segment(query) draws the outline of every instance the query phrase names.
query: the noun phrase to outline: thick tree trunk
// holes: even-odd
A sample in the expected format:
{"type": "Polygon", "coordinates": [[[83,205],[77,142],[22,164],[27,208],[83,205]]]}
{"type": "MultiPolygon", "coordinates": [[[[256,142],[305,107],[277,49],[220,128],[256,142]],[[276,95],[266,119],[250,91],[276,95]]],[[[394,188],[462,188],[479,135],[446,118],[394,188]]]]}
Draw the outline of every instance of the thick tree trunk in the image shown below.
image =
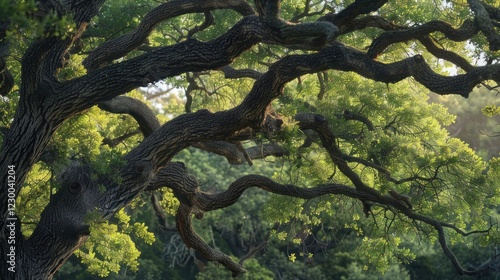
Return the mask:
{"type": "MultiPolygon", "coordinates": [[[[0,233],[1,273],[5,279],[45,279],[50,275],[43,270],[50,266],[42,267],[29,260],[41,256],[47,259],[47,246],[43,245],[37,253],[32,245],[33,241],[26,243],[20,230],[21,222],[16,215],[16,208],[15,201],[31,167],[40,157],[56,128],[42,116],[46,113],[39,107],[31,105],[29,110],[25,110],[26,106],[20,105],[14,122],[5,137],[0,155],[0,201],[9,202],[0,204],[1,217],[8,217],[0,220],[1,229],[0,233]]],[[[48,244],[46,241],[39,244],[48,244]]]]}
{"type": "MultiPolygon", "coordinates": [[[[358,0],[338,14],[323,17],[321,22],[291,25],[279,17],[279,1],[257,1],[258,17],[246,1],[238,0],[223,1],[177,0],[164,3],[145,16],[139,27],[129,34],[107,42],[90,53],[84,63],[89,73],[73,80],[58,82],[55,77],[65,52],[84,30],[87,22],[96,14],[103,0],[85,1],[63,1],[51,8],[61,14],[73,14],[78,28],[73,38],[65,39],[54,37],[38,40],[27,50],[22,63],[23,70],[20,101],[14,121],[4,139],[0,157],[0,272],[3,279],[49,279],[66,260],[88,237],[90,231],[83,218],[96,208],[103,219],[107,219],[127,204],[144,190],[158,188],[167,180],[181,204],[177,217],[177,227],[186,244],[195,248],[208,259],[221,262],[236,275],[244,271],[243,267],[221,252],[213,250],[191,228],[191,214],[226,207],[237,201],[245,189],[256,186],[273,193],[307,199],[326,194],[342,194],[356,199],[387,205],[413,219],[425,222],[435,227],[443,241],[442,223],[414,213],[410,205],[392,196],[385,196],[370,186],[366,185],[352,169],[335,143],[335,138],[324,118],[317,116],[300,120],[303,126],[317,131],[333,162],[355,187],[332,184],[309,189],[281,185],[260,176],[247,176],[233,183],[228,190],[220,194],[209,194],[199,191],[197,181],[187,175],[183,166],[169,163],[175,154],[189,146],[210,147],[205,141],[223,141],[236,137],[244,129],[262,129],[270,103],[280,95],[285,84],[302,75],[332,69],[355,72],[369,79],[389,83],[394,83],[410,77],[435,92],[442,94],[453,93],[467,96],[473,87],[487,79],[500,80],[500,65],[492,65],[470,69],[467,74],[450,77],[441,76],[432,71],[421,56],[410,57],[388,65],[371,59],[388,46],[402,39],[421,38],[435,31],[441,31],[448,37],[456,38],[457,30],[441,24],[390,33],[375,39],[367,54],[334,41],[344,27],[359,15],[373,12],[388,1],[358,0]],[[97,104],[108,110],[132,114],[138,120],[146,139],[124,157],[125,165],[115,169],[121,178],[120,183],[99,177],[87,166],[71,166],[60,180],[60,189],[43,211],[38,225],[30,238],[23,239],[13,200],[18,194],[31,167],[40,157],[54,132],[63,121],[97,104]],[[116,107],[119,100],[110,100],[139,86],[188,72],[218,69],[229,64],[237,57],[259,42],[283,45],[287,47],[320,50],[312,54],[288,56],[273,64],[265,74],[249,73],[257,79],[251,91],[241,104],[230,110],[213,113],[205,110],[183,115],[160,127],[150,118],[143,118],[143,109],[136,111],[116,107]],[[224,34],[206,43],[191,39],[113,64],[112,60],[121,58],[140,45],[158,23],[170,17],[185,13],[209,11],[222,8],[233,9],[246,16],[224,34]],[[99,186],[105,186],[104,192],[99,186]]],[[[481,6],[474,5],[476,14],[485,14],[481,6]]],[[[483,32],[489,31],[489,26],[485,24],[479,26],[483,32]]],[[[476,29],[470,28],[466,36],[476,33],[476,29]]],[[[458,264],[454,262],[459,271],[466,273],[458,264]]],[[[59,1],[40,1],[54,4],[59,1]]]]}

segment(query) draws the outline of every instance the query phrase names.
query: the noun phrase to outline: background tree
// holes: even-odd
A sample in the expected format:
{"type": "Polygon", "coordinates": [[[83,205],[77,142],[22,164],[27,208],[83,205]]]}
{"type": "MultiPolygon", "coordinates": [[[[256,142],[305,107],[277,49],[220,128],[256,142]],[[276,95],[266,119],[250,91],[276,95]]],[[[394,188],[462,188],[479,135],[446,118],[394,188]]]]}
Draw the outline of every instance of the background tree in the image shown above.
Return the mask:
{"type": "MultiPolygon", "coordinates": [[[[216,274],[206,260],[220,263],[235,276],[248,270],[265,278],[290,273],[279,261],[284,257],[269,246],[285,246],[288,261],[314,265],[347,233],[360,236],[352,246],[363,253],[362,264],[348,259],[332,259],[347,264],[347,270],[330,272],[345,278],[360,278],[364,269],[375,268],[397,278],[409,274],[395,263],[410,263],[419,251],[415,243],[437,243],[458,274],[475,275],[497,267],[498,257],[493,250],[490,258],[463,266],[448,244],[497,244],[495,221],[498,196],[498,158],[485,162],[459,139],[451,138],[442,127],[454,120],[441,105],[425,103],[429,92],[467,96],[478,85],[493,89],[500,78],[497,62],[499,9],[487,1],[318,1],[220,1],[174,0],[159,4],[154,1],[54,1],[0,1],[0,92],[2,98],[2,149],[0,153],[0,209],[2,276],[20,279],[50,279],[73,253],[94,273],[105,276],[122,268],[139,269],[137,242],[153,243],[156,237],[146,227],[146,207],[154,209],[159,226],[165,231],[177,231],[179,239],[169,241],[166,254],[174,264],[197,259],[201,270],[216,274]],[[230,165],[247,164],[251,167],[230,181],[220,164],[187,171],[206,156],[193,148],[224,157],[230,165]],[[217,248],[213,231],[223,240],[224,248],[217,248]],[[263,253],[260,263],[248,258],[263,253]],[[260,189],[242,196],[251,186],[260,189]],[[229,208],[218,216],[212,211],[229,208]],[[245,213],[246,207],[262,209],[245,213]],[[156,96],[169,92],[169,99],[156,96]],[[193,216],[202,221],[193,224],[193,216]],[[232,204],[246,205],[239,209],[232,204]]],[[[142,272],[155,278],[162,273],[154,269],[142,272]]]]}

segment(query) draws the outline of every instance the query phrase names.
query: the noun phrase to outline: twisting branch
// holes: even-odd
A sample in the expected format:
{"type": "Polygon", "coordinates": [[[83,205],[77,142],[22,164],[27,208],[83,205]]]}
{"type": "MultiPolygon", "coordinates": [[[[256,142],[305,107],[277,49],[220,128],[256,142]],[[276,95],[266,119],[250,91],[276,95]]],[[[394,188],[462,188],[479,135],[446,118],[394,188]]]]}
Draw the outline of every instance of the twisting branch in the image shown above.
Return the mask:
{"type": "MultiPolygon", "coordinates": [[[[438,179],[439,170],[442,166],[437,166],[431,177],[424,177],[416,175],[407,178],[397,179],[393,178],[390,171],[385,168],[376,160],[372,161],[360,158],[343,153],[339,148],[330,148],[325,146],[325,147],[334,163],[338,163],[342,161],[349,162],[355,162],[374,169],[383,174],[387,180],[395,184],[402,184],[407,182],[420,180],[419,181],[431,182],[438,179]]],[[[334,138],[333,131],[325,124],[326,120],[323,116],[311,113],[298,113],[295,119],[299,121],[299,126],[303,129],[310,129],[314,131],[318,134],[324,145],[334,143],[334,141],[327,141],[324,139],[334,138]]],[[[367,118],[358,114],[356,114],[346,110],[340,115],[347,120],[357,120],[365,124],[371,132],[375,129],[375,128],[372,122],[367,118]]],[[[403,197],[404,195],[396,193],[393,191],[388,194],[403,197]]],[[[412,204],[408,202],[410,209],[412,204]]]]}
{"type": "MultiPolygon", "coordinates": [[[[219,38],[206,43],[190,40],[168,47],[160,48],[154,51],[135,58],[115,64],[63,84],[55,89],[59,94],[48,100],[46,105],[52,108],[62,108],[66,110],[59,110],[57,114],[70,115],[87,108],[94,102],[99,102],[129,91],[138,86],[145,85],[163,78],[177,75],[185,72],[215,69],[229,64],[231,60],[258,42],[264,41],[280,43],[272,40],[265,28],[258,19],[250,16],[243,19],[230,30],[219,38]],[[75,106],[72,102],[76,96],[89,101],[75,106]],[[123,71],[123,69],[137,69],[137,71],[123,71]]],[[[385,64],[375,61],[363,53],[345,46],[335,41],[331,46],[322,49],[317,55],[329,55],[332,63],[314,71],[300,71],[305,74],[323,70],[328,68],[346,71],[353,71],[367,78],[388,83],[394,83],[410,76],[414,77],[417,81],[438,94],[456,93],[466,97],[474,86],[487,79],[497,79],[498,71],[494,70],[499,66],[491,65],[472,69],[467,74],[450,77],[441,76],[433,72],[420,55],[390,64],[385,64]]]]}
{"type": "MultiPolygon", "coordinates": [[[[29,170],[39,158],[54,132],[68,118],[97,104],[113,112],[131,114],[139,122],[146,139],[124,157],[124,164],[116,168],[115,176],[100,176],[85,166],[71,166],[59,177],[60,189],[42,213],[40,222],[30,239],[20,242],[19,264],[26,272],[17,278],[50,278],[71,253],[78,248],[89,234],[85,218],[96,211],[106,220],[145,190],[152,190],[168,186],[181,203],[177,217],[177,226],[186,243],[206,255],[207,259],[220,261],[238,275],[244,269],[221,252],[213,250],[195,234],[191,225],[192,214],[201,219],[201,212],[223,207],[236,202],[243,191],[252,185],[274,193],[308,199],[327,194],[337,194],[380,205],[391,211],[398,211],[411,219],[432,225],[437,230],[442,247],[461,273],[473,273],[463,270],[446,243],[443,228],[457,230],[457,228],[415,213],[411,208],[411,204],[394,191],[386,196],[366,184],[349,166],[336,144],[335,137],[324,117],[300,115],[302,128],[316,130],[331,159],[352,182],[353,187],[333,184],[307,189],[278,184],[264,177],[244,177],[232,184],[224,194],[207,194],[200,191],[196,178],[186,174],[184,164],[171,162],[172,158],[184,148],[211,141],[244,138],[251,131],[266,129],[266,119],[270,103],[281,95],[285,84],[302,75],[320,72],[329,69],[355,72],[369,79],[386,83],[395,83],[410,77],[438,94],[459,94],[466,97],[475,85],[487,79],[500,79],[499,65],[470,68],[467,74],[448,77],[435,74],[420,55],[389,64],[379,63],[373,59],[373,52],[369,55],[334,41],[341,29],[359,16],[377,10],[388,0],[356,0],[338,15],[327,15],[318,23],[291,24],[280,17],[280,0],[256,0],[259,17],[247,2],[242,0],[215,1],[211,0],[173,0],[160,5],[145,16],[137,28],[130,33],[102,45],[91,52],[84,62],[89,74],[67,81],[57,81],[55,77],[65,53],[84,30],[86,24],[97,12],[104,0],[78,1],[59,1],[60,6],[48,7],[62,14],[72,14],[77,23],[77,32],[66,39],[51,37],[39,40],[30,46],[22,60],[22,82],[16,116],[4,140],[0,157],[2,178],[0,197],[1,203],[0,228],[4,229],[7,221],[7,166],[14,163],[19,170],[14,195],[18,194],[29,170]],[[127,99],[112,99],[139,86],[184,73],[221,69],[250,48],[261,42],[322,50],[313,54],[288,56],[273,64],[267,73],[258,76],[250,93],[240,105],[229,110],[215,113],[204,110],[183,115],[161,126],[148,109],[142,111],[144,104],[127,99]],[[201,42],[192,38],[174,45],[160,48],[134,58],[111,64],[114,59],[121,58],[141,44],[158,23],[183,13],[206,12],[216,9],[234,9],[246,16],[224,34],[208,42],[201,42]],[[40,272],[32,267],[43,267],[40,272]]],[[[384,28],[390,28],[383,22],[373,17],[369,24],[377,24],[384,28]]],[[[479,24],[479,28],[488,36],[489,26],[479,24]]],[[[250,151],[236,148],[240,154],[251,156],[250,151]]],[[[4,259],[8,249],[2,245],[0,250],[4,259]]],[[[56,6],[57,1],[38,1],[56,6]]],[[[5,262],[1,262],[2,272],[6,271],[5,262]]],[[[477,10],[477,18],[481,18],[483,11],[477,10]]],[[[6,237],[6,231],[2,231],[1,237],[6,237]]]]}
{"type": "Polygon", "coordinates": [[[444,49],[437,46],[429,36],[420,36],[418,39],[425,47],[428,51],[436,57],[442,59],[446,60],[462,68],[466,72],[474,68],[465,58],[464,58],[453,52],[444,49]]]}
{"type": "Polygon", "coordinates": [[[377,1],[369,0],[356,0],[351,4],[337,14],[330,13],[320,18],[319,17],[319,21],[328,21],[332,23],[338,27],[342,30],[346,24],[348,24],[353,20],[360,15],[370,13],[376,11],[388,2],[388,0],[375,0],[377,1]]]}
{"type": "Polygon", "coordinates": [[[236,203],[244,191],[252,187],[256,187],[275,194],[306,199],[310,199],[327,194],[338,194],[369,201],[376,200],[376,197],[368,193],[361,192],[349,186],[340,184],[328,184],[322,185],[312,188],[302,188],[292,185],[284,185],[277,183],[266,177],[258,175],[246,175],[238,179],[231,184],[226,191],[217,194],[213,194],[202,192],[197,193],[194,199],[194,204],[199,209],[206,212],[215,210],[227,207],[236,203]]]}
{"type": "Polygon", "coordinates": [[[372,131],[375,129],[375,128],[372,122],[366,117],[359,114],[357,114],[348,110],[344,110],[344,112],[340,116],[346,120],[356,120],[361,122],[366,125],[369,130],[372,131]]]}
{"type": "Polygon", "coordinates": [[[468,4],[475,15],[476,22],[479,26],[479,27],[482,32],[486,37],[489,43],[490,50],[495,51],[500,50],[500,36],[495,29],[492,21],[487,10],[481,1],[477,0],[468,0],[468,4]]]}
{"type": "Polygon", "coordinates": [[[182,0],[169,1],[160,5],[148,13],[142,20],[138,27],[131,32],[115,39],[104,43],[90,53],[88,57],[84,60],[84,66],[90,71],[95,70],[109,63],[113,60],[123,57],[131,51],[139,47],[159,23],[168,19],[184,14],[202,12],[206,12],[217,9],[233,9],[239,12],[243,15],[251,15],[255,13],[251,7],[246,1],[240,0],[221,1],[215,0],[192,0],[188,1],[182,0]]]}
{"type": "Polygon", "coordinates": [[[201,192],[196,193],[193,204],[202,211],[210,211],[230,206],[237,201],[244,191],[252,187],[257,187],[266,191],[281,195],[306,199],[310,199],[329,194],[342,195],[359,200],[365,204],[369,201],[370,205],[374,203],[379,205],[392,207],[397,211],[411,219],[425,223],[434,227],[438,234],[439,241],[443,250],[455,267],[460,275],[474,275],[486,270],[488,267],[478,270],[467,270],[463,268],[457,258],[447,245],[445,236],[444,227],[450,228],[460,234],[465,236],[478,233],[487,233],[490,229],[480,231],[466,232],[449,223],[441,222],[420,214],[415,213],[412,209],[407,198],[402,199],[400,194],[393,192],[389,195],[381,196],[376,196],[342,184],[326,184],[310,188],[302,188],[291,185],[283,185],[275,182],[266,177],[258,175],[248,175],[238,179],[231,184],[226,191],[216,194],[212,194],[201,192]]]}
{"type": "Polygon", "coordinates": [[[146,136],[148,136],[160,127],[160,123],[149,107],[141,101],[130,97],[122,96],[117,96],[111,100],[102,102],[99,104],[99,108],[107,111],[112,113],[121,114],[128,114],[132,116],[137,122],[142,133],[146,136]]]}
{"type": "MultiPolygon", "coordinates": [[[[271,67],[269,71],[256,81],[251,92],[239,106],[227,111],[212,113],[205,110],[183,115],[167,123],[148,137],[125,157],[128,165],[122,169],[121,174],[125,185],[109,191],[110,195],[105,212],[113,213],[127,202],[128,198],[111,199],[115,196],[128,196],[132,198],[145,187],[156,170],[164,165],[176,154],[181,150],[195,143],[211,140],[222,140],[247,127],[260,127],[265,119],[267,109],[270,103],[281,94],[284,84],[306,73],[313,73],[331,68],[347,71],[354,71],[371,79],[387,82],[396,82],[411,75],[422,84],[439,93],[457,93],[467,96],[473,86],[485,79],[491,79],[499,76],[498,65],[494,65],[474,68],[466,74],[449,77],[441,76],[433,72],[420,56],[406,59],[389,65],[374,61],[365,54],[337,43],[315,54],[289,56],[282,59],[271,67]]],[[[323,145],[328,151],[333,161],[358,189],[376,195],[380,195],[377,191],[365,185],[341,157],[335,142],[335,137],[328,132],[326,119],[321,122],[310,122],[311,128],[317,130],[325,130],[319,134],[329,136],[322,138],[323,145]]],[[[307,118],[300,123],[307,124],[307,118]]]]}
{"type": "Polygon", "coordinates": [[[193,208],[183,203],[181,203],[176,215],[176,225],[179,233],[186,246],[193,248],[201,254],[207,260],[219,262],[227,268],[232,271],[233,278],[246,272],[242,265],[233,261],[230,257],[223,253],[210,247],[194,230],[192,227],[192,220],[193,208]]]}
{"type": "Polygon", "coordinates": [[[328,153],[332,161],[339,169],[354,185],[359,192],[365,192],[377,197],[381,195],[379,191],[365,184],[361,179],[349,166],[347,162],[343,157],[343,154],[337,146],[336,139],[329,127],[327,119],[319,115],[302,113],[295,116],[295,118],[299,123],[299,127],[302,129],[313,129],[319,136],[323,146],[328,153]]]}
{"type": "Polygon", "coordinates": [[[373,41],[367,53],[371,57],[376,57],[384,51],[389,46],[393,44],[419,38],[423,36],[437,31],[441,32],[449,39],[455,41],[463,41],[471,38],[478,30],[475,24],[469,20],[465,20],[461,27],[455,30],[452,26],[445,22],[439,21],[432,21],[416,27],[403,30],[388,31],[383,33],[373,41]]]}
{"type": "Polygon", "coordinates": [[[203,23],[200,25],[188,31],[187,37],[191,37],[196,33],[202,31],[206,29],[214,24],[214,18],[211,12],[207,11],[208,12],[204,12],[205,19],[203,23]]]}
{"type": "Polygon", "coordinates": [[[255,2],[259,16],[265,26],[269,28],[275,42],[291,46],[307,46],[320,47],[325,45],[334,41],[339,32],[337,26],[327,21],[320,21],[296,24],[291,23],[284,20],[280,17],[280,12],[281,0],[255,0],[255,2]],[[304,44],[303,40],[307,40],[307,44],[304,44]]]}

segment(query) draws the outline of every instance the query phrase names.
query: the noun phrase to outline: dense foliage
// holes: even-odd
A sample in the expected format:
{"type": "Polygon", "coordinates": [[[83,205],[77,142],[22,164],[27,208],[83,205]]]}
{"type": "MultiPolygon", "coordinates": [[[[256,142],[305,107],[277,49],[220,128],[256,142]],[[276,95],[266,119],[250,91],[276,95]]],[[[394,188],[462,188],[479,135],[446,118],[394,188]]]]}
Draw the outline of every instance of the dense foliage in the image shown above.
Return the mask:
{"type": "Polygon", "coordinates": [[[2,275],[63,279],[89,279],[97,276],[112,279],[228,279],[239,274],[244,279],[413,279],[456,279],[458,274],[497,278],[500,262],[497,254],[500,166],[498,142],[496,91],[500,70],[498,63],[500,9],[494,0],[434,1],[301,0],[279,1],[208,0],[134,1],[0,1],[0,155],[2,222],[2,275]],[[6,238],[12,234],[7,226],[8,170],[15,170],[16,217],[20,227],[15,228],[17,273],[9,272],[5,257],[10,250],[6,238]]]}

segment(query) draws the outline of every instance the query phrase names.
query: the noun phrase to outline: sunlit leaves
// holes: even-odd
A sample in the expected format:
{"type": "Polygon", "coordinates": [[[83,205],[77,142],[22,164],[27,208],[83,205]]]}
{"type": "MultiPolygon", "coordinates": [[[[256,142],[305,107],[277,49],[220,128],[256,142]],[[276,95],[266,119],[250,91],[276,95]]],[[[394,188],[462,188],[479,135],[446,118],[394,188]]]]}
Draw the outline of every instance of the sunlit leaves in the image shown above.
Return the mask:
{"type": "MultiPolygon", "coordinates": [[[[367,184],[386,193],[390,188],[409,195],[414,207],[422,213],[450,222],[463,229],[482,230],[488,228],[488,217],[492,211],[484,208],[484,204],[493,204],[492,198],[497,196],[498,184],[486,185],[483,171],[486,164],[462,141],[451,138],[442,127],[451,124],[454,119],[442,105],[426,103],[426,94],[417,86],[404,84],[388,85],[372,82],[351,74],[330,73],[329,77],[336,85],[327,91],[323,103],[315,99],[318,89],[316,77],[312,75],[304,77],[298,82],[290,83],[278,108],[280,112],[296,112],[313,110],[329,119],[332,130],[338,138],[338,145],[343,152],[353,157],[371,160],[384,167],[390,173],[384,174],[359,163],[349,164],[367,184]],[[346,111],[365,118],[366,122],[342,117],[346,111]]],[[[410,260],[414,258],[414,253],[405,248],[397,249],[398,245],[393,248],[387,242],[387,231],[410,236],[418,233],[418,229],[412,227],[410,223],[374,206],[371,210],[377,222],[371,226],[369,221],[360,218],[361,212],[351,211],[352,215],[340,215],[325,208],[316,214],[304,208],[304,204],[292,199],[273,197],[266,209],[268,217],[280,222],[310,224],[314,221],[312,217],[320,218],[315,222],[326,222],[324,216],[315,216],[320,213],[332,215],[345,220],[343,227],[353,230],[371,244],[360,250],[370,250],[374,266],[384,271],[396,256],[387,251],[395,252],[404,259],[410,260]],[[383,258],[377,254],[385,251],[383,258]]],[[[301,186],[311,186],[331,179],[336,182],[350,184],[348,180],[334,167],[317,139],[307,148],[302,147],[304,134],[296,133],[287,136],[292,155],[289,175],[278,174],[274,177],[285,183],[291,183],[301,186]]],[[[281,232],[277,232],[278,239],[294,242],[293,238],[289,239],[281,232]]],[[[458,235],[452,234],[454,240],[462,240],[458,235]]],[[[434,242],[431,236],[426,242],[434,242]]],[[[293,226],[287,230],[294,231],[293,226]]]]}
{"type": "Polygon", "coordinates": [[[489,105],[482,109],[482,112],[487,116],[492,117],[492,116],[500,114],[500,107],[498,107],[495,105],[489,105]]]}
{"type": "Polygon", "coordinates": [[[122,208],[115,216],[118,220],[118,224],[111,224],[107,222],[101,223],[99,222],[92,224],[91,236],[84,246],[77,251],[76,255],[81,258],[82,262],[88,266],[89,272],[103,277],[107,276],[111,272],[117,273],[122,266],[126,266],[132,270],[137,271],[139,265],[138,260],[140,253],[136,246],[135,242],[132,238],[132,236],[150,245],[155,241],[154,234],[148,231],[148,227],[143,223],[137,223],[129,224],[130,218],[122,208]]]}
{"type": "MultiPolygon", "coordinates": [[[[259,134],[243,145],[277,142],[288,150],[288,155],[282,159],[270,159],[283,164],[255,163],[252,168],[228,168],[225,160],[197,150],[184,150],[177,156],[199,180],[201,190],[209,192],[221,192],[238,176],[249,173],[272,174],[275,180],[305,188],[325,183],[353,184],[335,165],[318,137],[311,131],[301,131],[293,116],[301,112],[313,112],[326,118],[335,137],[332,142],[345,156],[349,166],[365,184],[385,195],[391,190],[408,196],[415,211],[455,225],[466,230],[483,230],[490,226],[489,217],[496,217],[492,207],[498,204],[498,159],[486,163],[462,142],[452,137],[442,128],[455,120],[441,105],[427,103],[428,91],[409,79],[394,85],[374,82],[351,73],[327,71],[322,82],[317,75],[306,75],[289,83],[280,97],[272,106],[285,120],[282,131],[272,136],[259,134]],[[323,96],[317,99],[321,89],[323,96]]],[[[305,247],[304,240],[311,235],[328,244],[341,229],[363,240],[357,251],[363,252],[367,265],[348,264],[351,271],[375,269],[388,272],[396,260],[404,263],[414,259],[415,248],[408,249],[404,242],[417,239],[423,243],[436,241],[436,237],[426,225],[409,220],[395,209],[381,205],[371,205],[341,196],[326,196],[306,201],[293,198],[271,196],[260,190],[245,192],[238,203],[221,211],[205,213],[204,219],[194,225],[204,238],[219,246],[226,246],[222,237],[216,237],[214,233],[236,233],[242,246],[252,247],[261,233],[272,231],[271,241],[292,248],[305,247]]],[[[63,124],[52,140],[50,148],[58,153],[51,166],[35,165],[19,198],[27,206],[18,212],[34,224],[51,192],[57,187],[46,182],[71,159],[90,161],[99,175],[108,176],[120,183],[114,171],[122,163],[122,157],[142,140],[135,121],[130,116],[107,114],[96,108],[92,108],[63,124]],[[128,134],[122,141],[112,142],[128,134]]],[[[77,253],[92,272],[105,276],[125,266],[136,271],[139,255],[135,241],[153,243],[155,238],[146,225],[122,209],[110,223],[94,224],[91,240],[77,253]]],[[[175,87],[178,99],[167,99],[153,103],[157,112],[167,112],[161,119],[165,121],[184,112],[182,96],[190,86],[195,89],[189,93],[193,100],[190,110],[207,109],[214,111],[226,110],[238,105],[253,87],[253,79],[226,79],[220,71],[186,73],[165,81],[167,87],[175,87]]],[[[84,51],[71,57],[57,76],[63,81],[86,74],[80,62],[88,51],[107,39],[120,36],[138,25],[144,15],[155,3],[148,1],[122,1],[106,3],[83,37],[84,51]]],[[[242,16],[233,11],[213,11],[216,24],[194,35],[189,32],[205,19],[202,14],[190,14],[170,19],[158,25],[141,47],[123,59],[129,58],[157,47],[168,45],[187,39],[188,34],[201,41],[208,41],[227,31],[242,16]]],[[[430,20],[445,20],[458,27],[469,16],[464,1],[419,1],[407,0],[388,3],[373,15],[382,15],[396,24],[408,27],[418,26],[430,20]]],[[[27,18],[12,17],[12,24],[21,28],[10,30],[10,35],[30,40],[38,36],[63,36],[74,31],[69,18],[59,18],[49,14],[38,25],[30,27],[27,18]]],[[[231,65],[265,72],[270,64],[291,53],[301,54],[309,51],[292,50],[276,45],[259,44],[239,58],[231,65]]],[[[393,62],[420,53],[438,74],[458,71],[453,65],[432,57],[419,42],[411,41],[390,46],[378,59],[383,62],[393,62]]],[[[431,34],[433,41],[441,47],[462,54],[478,53],[477,58],[495,56],[482,51],[485,39],[475,39],[472,45],[482,47],[474,50],[467,42],[445,42],[443,34],[431,34]]],[[[383,30],[368,28],[338,37],[342,43],[365,49],[383,30]]],[[[170,190],[160,190],[161,204],[173,225],[171,217],[177,210],[179,202],[170,190]]],[[[282,16],[287,20],[297,15],[306,7],[304,1],[291,1],[283,4],[282,16]]],[[[312,254],[303,248],[300,252],[288,252],[282,256],[295,264],[313,260],[312,254]]],[[[16,15],[23,15],[33,7],[21,1],[17,6],[5,10],[16,15]]],[[[2,124],[8,125],[12,116],[9,100],[0,110],[2,124]]],[[[146,202],[141,198],[134,201],[128,211],[136,213],[146,208],[146,202]]],[[[338,11],[353,1],[327,1],[331,9],[338,11]]],[[[462,237],[450,230],[446,234],[452,244],[465,241],[462,237]]],[[[489,236],[482,236],[481,245],[498,238],[495,231],[489,236]]],[[[310,2],[312,11],[321,10],[323,3],[310,2]]],[[[498,114],[498,108],[491,106],[484,110],[489,115],[498,114]]],[[[143,99],[141,93],[133,92],[132,96],[143,99]]],[[[22,49],[25,43],[20,39],[17,46],[22,49]]],[[[303,20],[315,20],[318,15],[303,20]]],[[[261,269],[268,276],[270,271],[261,269]]]]}
{"type": "Polygon", "coordinates": [[[159,204],[163,207],[163,211],[168,214],[172,216],[174,216],[176,212],[179,205],[179,202],[177,198],[176,199],[171,190],[172,189],[165,188],[160,191],[162,195],[162,199],[159,204]]]}
{"type": "Polygon", "coordinates": [[[96,274],[102,277],[108,276],[110,272],[118,272],[121,265],[126,265],[133,270],[138,270],[138,264],[137,259],[140,254],[131,238],[128,234],[117,232],[117,225],[105,223],[94,227],[91,233],[91,237],[75,254],[81,258],[82,262],[88,266],[89,272],[96,274]]]}

